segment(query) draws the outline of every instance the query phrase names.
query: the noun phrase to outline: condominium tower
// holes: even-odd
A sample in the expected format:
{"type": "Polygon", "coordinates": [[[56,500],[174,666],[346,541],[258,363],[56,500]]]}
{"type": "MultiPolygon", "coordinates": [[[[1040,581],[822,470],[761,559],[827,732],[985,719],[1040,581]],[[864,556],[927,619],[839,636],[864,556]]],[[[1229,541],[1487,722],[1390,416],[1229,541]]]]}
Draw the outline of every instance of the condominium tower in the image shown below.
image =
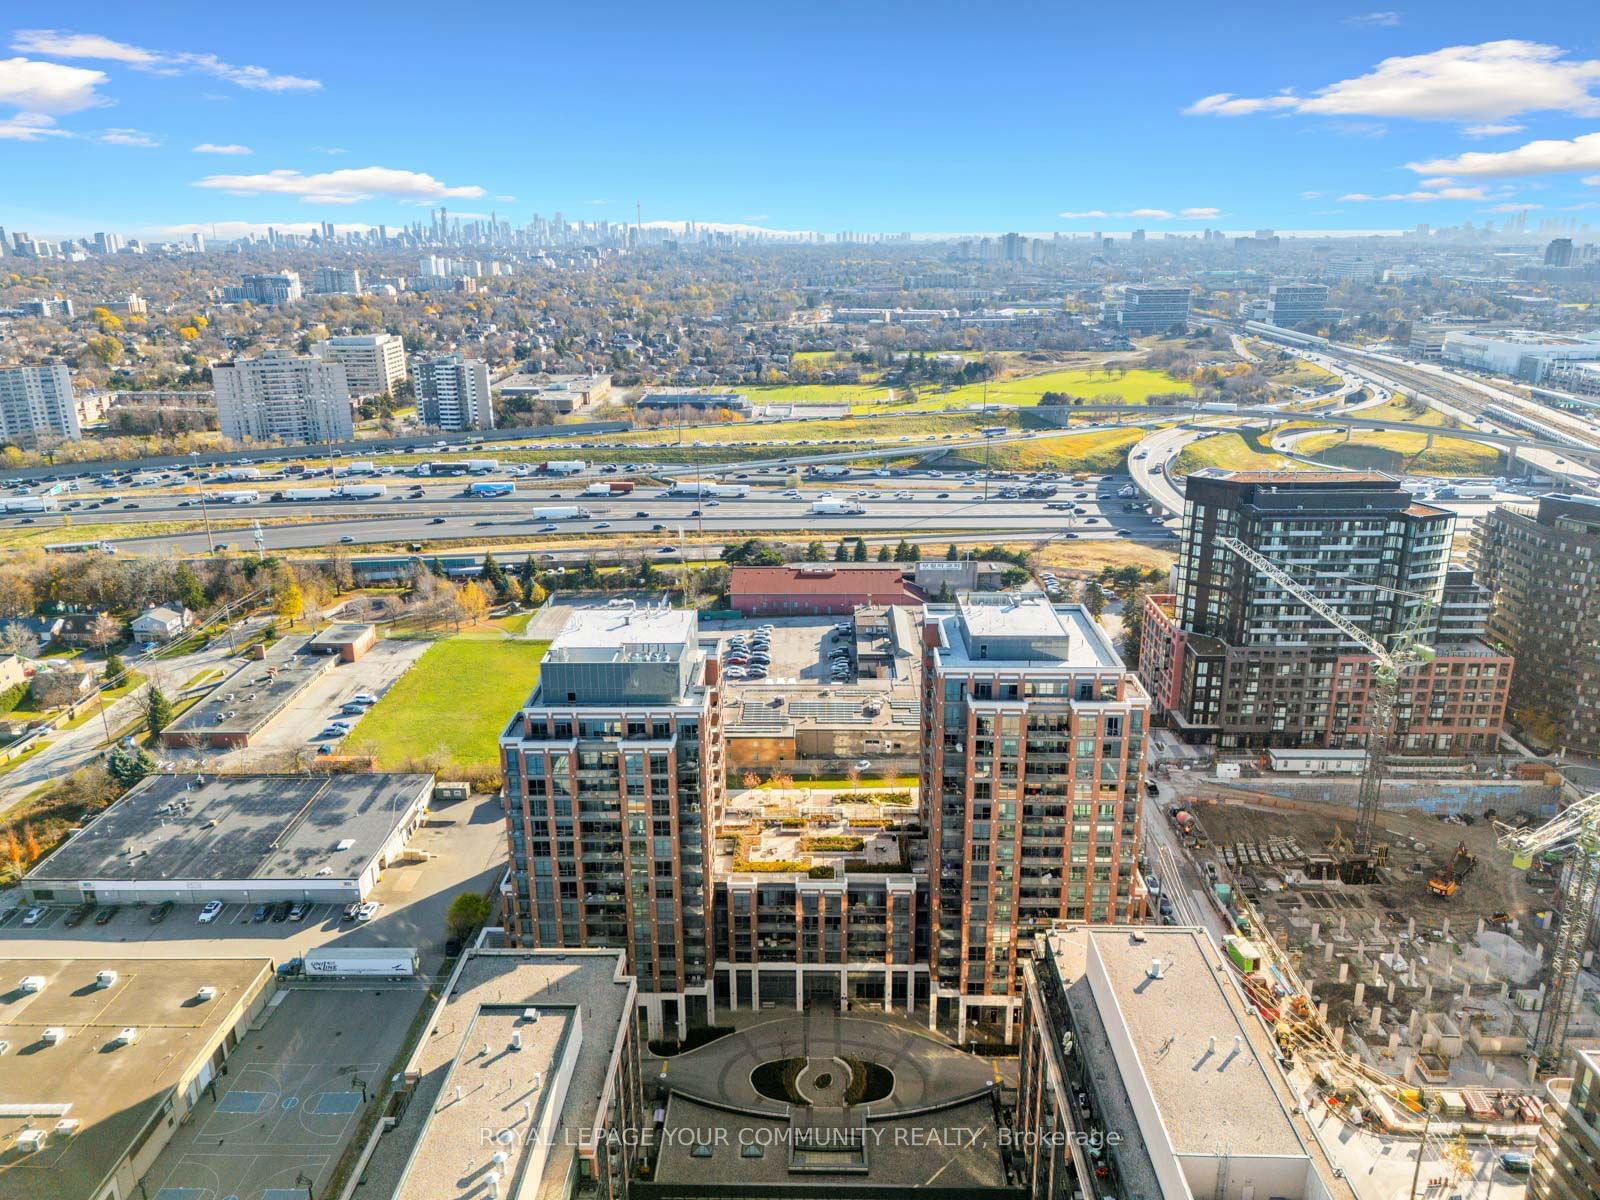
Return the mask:
{"type": "Polygon", "coordinates": [[[1166,722],[1186,741],[1214,743],[1224,748],[1359,748],[1365,744],[1367,705],[1377,661],[1364,645],[1342,633],[1223,543],[1235,539],[1277,565],[1365,634],[1392,648],[1407,634],[1432,647],[1432,660],[1404,673],[1398,706],[1397,752],[1445,754],[1491,751],[1496,746],[1511,676],[1512,661],[1481,641],[1485,597],[1469,573],[1448,563],[1455,514],[1417,501],[1395,480],[1380,473],[1310,471],[1189,476],[1175,593],[1146,597],[1140,643],[1140,672],[1166,722]]]}
{"type": "Polygon", "coordinates": [[[285,349],[271,349],[252,359],[217,362],[212,367],[221,432],[235,441],[279,441],[285,444],[310,444],[350,440],[353,436],[352,412],[344,365],[309,356],[298,356],[285,349]]]}
{"type": "Polygon", "coordinates": [[[448,431],[484,430],[494,428],[488,368],[485,362],[467,359],[456,352],[417,362],[415,369],[415,382],[420,420],[424,425],[448,431]]]}
{"type": "Polygon", "coordinates": [[[403,339],[394,333],[338,336],[313,344],[311,353],[325,361],[341,363],[344,367],[350,395],[357,398],[384,395],[394,396],[396,387],[408,376],[403,339]]]}
{"type": "Polygon", "coordinates": [[[28,446],[36,444],[42,436],[76,440],[82,436],[74,400],[70,372],[67,366],[58,364],[44,366],[0,365],[0,439],[28,446]]]}
{"type": "Polygon", "coordinates": [[[921,781],[930,834],[929,860],[937,874],[932,909],[931,962],[936,1011],[956,1019],[959,1037],[966,1041],[968,1021],[992,1022],[993,1040],[1012,1042],[1022,994],[1021,966],[1040,931],[1058,921],[1127,922],[1143,917],[1144,889],[1136,867],[1140,837],[1140,794],[1149,700],[1135,675],[1123,665],[1104,632],[1084,608],[1053,605],[1039,594],[971,594],[950,605],[930,605],[925,612],[921,781]]]}
{"type": "Polygon", "coordinates": [[[609,606],[577,610],[545,654],[537,688],[500,736],[511,869],[504,916],[509,940],[522,947],[611,947],[626,949],[652,1037],[711,1022],[709,872],[711,819],[721,800],[725,772],[718,658],[701,644],[693,611],[609,606]]]}

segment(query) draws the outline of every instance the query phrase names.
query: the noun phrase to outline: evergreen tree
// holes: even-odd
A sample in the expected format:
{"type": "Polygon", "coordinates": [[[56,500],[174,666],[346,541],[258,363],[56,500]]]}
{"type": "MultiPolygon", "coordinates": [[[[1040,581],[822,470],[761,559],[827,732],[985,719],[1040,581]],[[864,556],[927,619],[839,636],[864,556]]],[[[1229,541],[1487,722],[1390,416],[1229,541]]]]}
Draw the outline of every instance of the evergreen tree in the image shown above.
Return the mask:
{"type": "Polygon", "coordinates": [[[486,553],[477,578],[479,582],[492,589],[496,597],[504,600],[509,590],[509,581],[507,575],[491,553],[486,553]]]}
{"type": "Polygon", "coordinates": [[[839,562],[845,562],[849,561],[849,554],[848,543],[845,541],[841,541],[836,548],[834,556],[834,561],[839,562]]]}
{"type": "Polygon", "coordinates": [[[205,607],[207,600],[205,592],[196,574],[188,563],[179,563],[175,571],[173,579],[175,599],[185,607],[197,612],[205,607]]]}
{"type": "Polygon", "coordinates": [[[151,736],[158,736],[165,730],[172,720],[172,705],[159,686],[152,683],[146,699],[146,720],[151,736]]]}
{"type": "Polygon", "coordinates": [[[948,547],[945,558],[948,561],[952,562],[959,561],[960,557],[958,548],[955,543],[951,543],[948,547]]]}
{"type": "Polygon", "coordinates": [[[876,558],[878,562],[892,562],[892,554],[889,546],[885,544],[879,547],[876,558]]]}
{"type": "Polygon", "coordinates": [[[866,545],[862,538],[857,537],[854,542],[854,547],[852,557],[854,562],[863,563],[868,561],[868,553],[866,545]]]}
{"type": "Polygon", "coordinates": [[[813,562],[826,561],[826,549],[822,541],[812,541],[808,546],[805,555],[806,561],[813,562]]]}
{"type": "Polygon", "coordinates": [[[152,757],[142,748],[130,748],[119,745],[111,754],[107,762],[107,772],[115,782],[125,789],[131,787],[155,770],[156,764],[152,757]]]}
{"type": "Polygon", "coordinates": [[[109,653],[106,658],[102,678],[108,686],[115,686],[126,673],[126,666],[122,659],[116,653],[109,653]]]}

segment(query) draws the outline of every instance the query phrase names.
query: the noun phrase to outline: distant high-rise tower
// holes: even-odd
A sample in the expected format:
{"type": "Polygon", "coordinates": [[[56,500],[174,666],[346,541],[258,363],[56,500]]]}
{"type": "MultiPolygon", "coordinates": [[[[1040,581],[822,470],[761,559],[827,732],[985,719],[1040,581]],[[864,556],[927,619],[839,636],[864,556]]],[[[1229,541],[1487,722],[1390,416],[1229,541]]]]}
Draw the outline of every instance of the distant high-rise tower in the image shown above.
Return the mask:
{"type": "Polygon", "coordinates": [[[1573,256],[1573,241],[1569,236],[1552,239],[1547,245],[1544,256],[1544,265],[1551,267],[1563,268],[1572,266],[1573,256]]]}

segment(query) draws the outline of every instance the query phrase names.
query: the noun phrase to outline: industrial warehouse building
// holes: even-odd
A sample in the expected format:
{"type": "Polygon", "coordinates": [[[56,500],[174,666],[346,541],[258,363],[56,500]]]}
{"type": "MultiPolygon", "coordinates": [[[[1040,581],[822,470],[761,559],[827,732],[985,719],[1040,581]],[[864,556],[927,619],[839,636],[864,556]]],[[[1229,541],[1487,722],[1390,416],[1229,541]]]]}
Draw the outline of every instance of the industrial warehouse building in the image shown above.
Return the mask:
{"type": "Polygon", "coordinates": [[[376,627],[370,624],[350,623],[337,623],[313,637],[305,647],[312,654],[335,656],[342,662],[354,662],[374,646],[377,640],[376,627]]]}
{"type": "Polygon", "coordinates": [[[403,853],[410,836],[423,819],[435,786],[431,774],[153,775],[143,781],[31,872],[22,885],[30,900],[41,902],[123,904],[296,901],[345,904],[364,899],[385,867],[403,853]]]}
{"type": "Polygon", "coordinates": [[[900,565],[830,564],[810,563],[791,566],[759,567],[734,567],[731,573],[730,606],[745,616],[851,615],[859,605],[903,605],[921,607],[926,597],[906,580],[900,565]]]}
{"type": "Polygon", "coordinates": [[[92,958],[8,959],[0,982],[0,1072],[0,1144],[6,1152],[0,1167],[0,1200],[104,1200],[142,1195],[138,1181],[150,1168],[274,993],[273,965],[268,959],[134,959],[110,956],[92,958]]]}
{"type": "Polygon", "coordinates": [[[248,660],[214,688],[207,697],[167,727],[160,736],[163,746],[170,748],[190,748],[201,746],[224,749],[243,749],[283,712],[308,684],[333,667],[342,654],[310,653],[308,638],[281,643],[257,659],[248,660]]]}

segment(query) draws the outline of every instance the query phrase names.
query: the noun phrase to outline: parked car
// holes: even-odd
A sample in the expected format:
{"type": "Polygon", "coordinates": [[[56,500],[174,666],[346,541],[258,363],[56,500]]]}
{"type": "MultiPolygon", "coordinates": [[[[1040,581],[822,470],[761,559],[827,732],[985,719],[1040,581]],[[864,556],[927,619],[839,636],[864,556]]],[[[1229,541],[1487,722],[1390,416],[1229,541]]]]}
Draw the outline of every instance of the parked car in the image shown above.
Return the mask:
{"type": "Polygon", "coordinates": [[[224,906],[222,901],[213,899],[206,904],[200,911],[197,917],[198,923],[211,923],[215,921],[222,911],[224,906]]]}
{"type": "Polygon", "coordinates": [[[341,921],[353,921],[357,919],[360,910],[362,906],[358,902],[347,905],[341,913],[341,921]]]}
{"type": "Polygon", "coordinates": [[[274,905],[271,912],[271,920],[275,923],[281,923],[287,921],[292,908],[292,903],[286,899],[274,905]]]}
{"type": "Polygon", "coordinates": [[[109,923],[117,914],[120,910],[120,905],[110,905],[101,908],[97,913],[95,917],[95,924],[103,926],[109,923]]]}
{"type": "Polygon", "coordinates": [[[154,907],[151,911],[149,918],[150,924],[156,924],[165,920],[175,906],[173,901],[163,901],[154,907]]]}
{"type": "Polygon", "coordinates": [[[379,902],[373,901],[368,901],[359,906],[356,917],[357,921],[368,922],[376,916],[380,908],[379,902]]]}
{"type": "Polygon", "coordinates": [[[264,923],[270,919],[270,914],[271,910],[269,905],[264,903],[257,905],[252,914],[252,923],[264,923]]]}
{"type": "Polygon", "coordinates": [[[21,923],[24,926],[36,926],[45,914],[45,909],[40,906],[31,906],[24,912],[21,923]]]}
{"type": "Polygon", "coordinates": [[[94,910],[95,905],[91,903],[85,903],[74,908],[69,912],[64,920],[64,926],[71,928],[76,927],[84,922],[94,910]]]}

